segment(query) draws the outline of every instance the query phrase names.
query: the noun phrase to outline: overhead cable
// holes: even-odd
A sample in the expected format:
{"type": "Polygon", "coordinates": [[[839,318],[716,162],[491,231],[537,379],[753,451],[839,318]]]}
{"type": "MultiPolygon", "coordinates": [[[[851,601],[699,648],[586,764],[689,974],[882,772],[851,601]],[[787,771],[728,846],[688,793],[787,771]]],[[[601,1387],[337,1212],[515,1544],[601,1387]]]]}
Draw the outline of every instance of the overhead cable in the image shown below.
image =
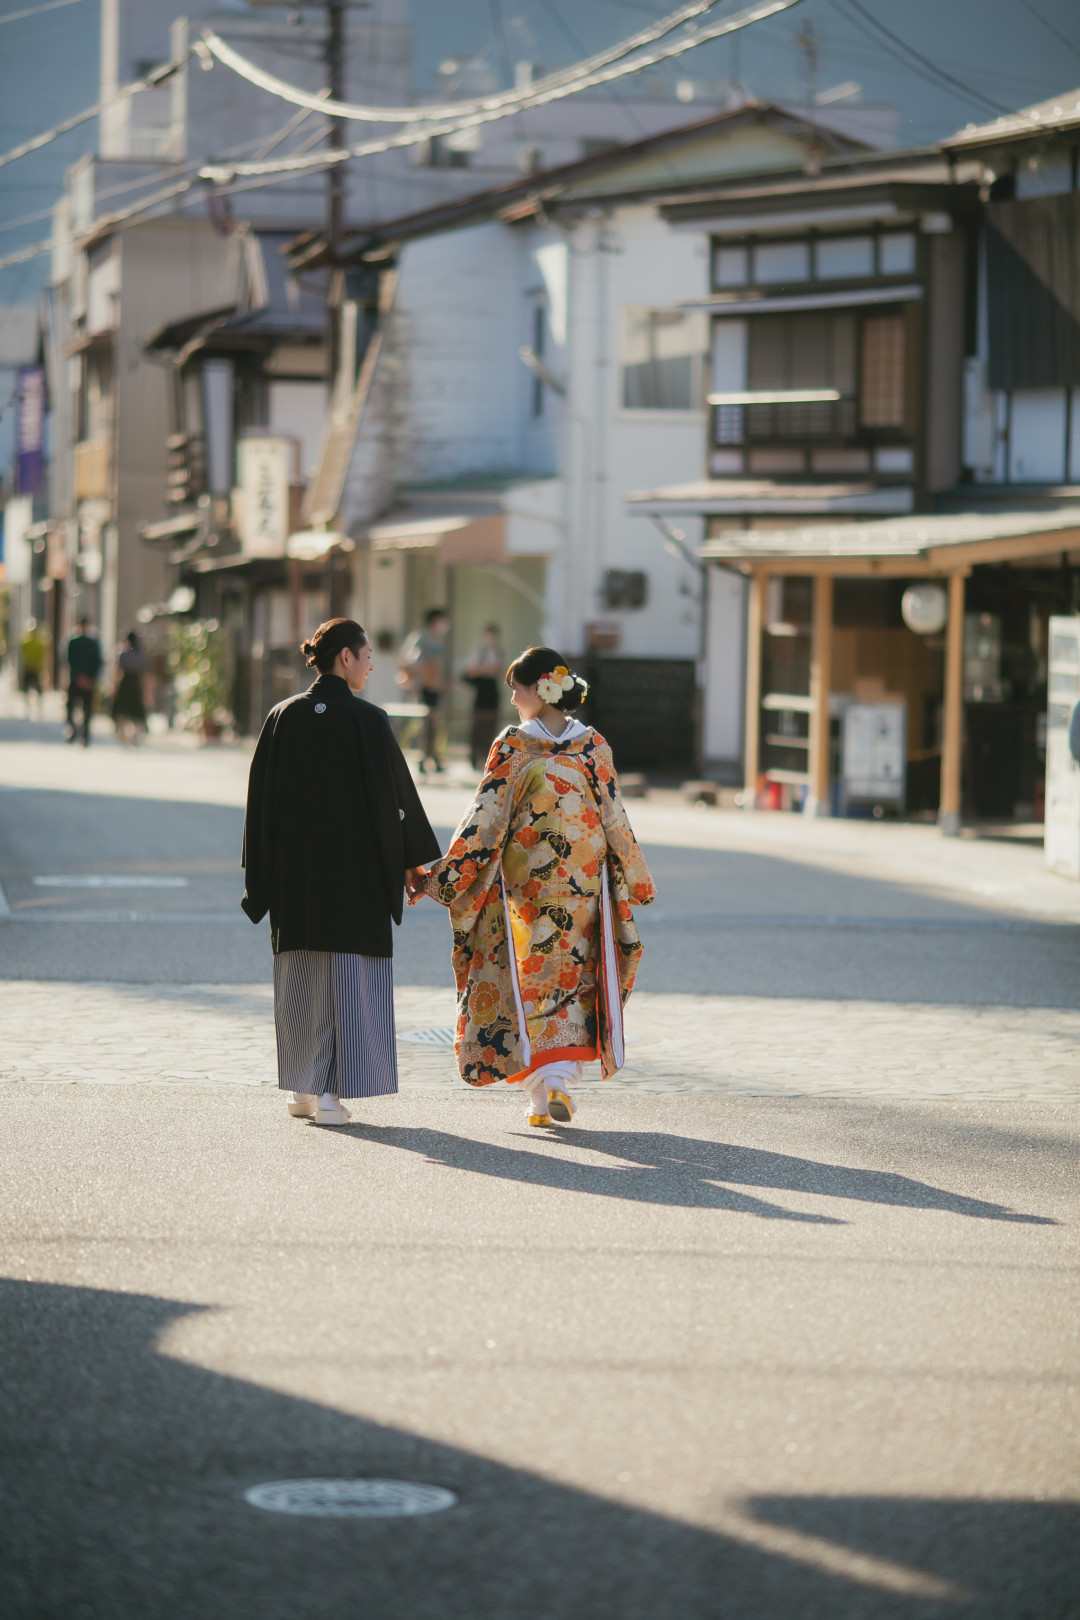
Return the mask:
{"type": "Polygon", "coordinates": [[[211,54],[246,80],[288,101],[353,121],[414,124],[418,118],[437,120],[458,117],[495,108],[514,108],[526,102],[530,96],[577,80],[650,45],[680,27],[713,10],[720,0],[693,0],[657,22],[601,52],[549,75],[528,86],[449,103],[400,106],[363,105],[327,100],[280,79],[262,69],[225,42],[211,28],[204,31],[200,42],[211,54]]]}
{"type": "MultiPolygon", "coordinates": [[[[849,20],[860,26],[860,18],[885,38],[893,47],[891,53],[907,67],[929,81],[957,91],[970,102],[980,103],[995,112],[1002,113],[1009,111],[984,93],[956,78],[916,50],[882,23],[858,0],[843,0],[842,16],[847,10],[849,20]],[[898,51],[905,54],[898,57],[898,51]]],[[[834,9],[841,10],[840,0],[831,0],[834,9]]]]}
{"type": "Polygon", "coordinates": [[[48,0],[48,3],[19,11],[0,15],[0,25],[38,16],[43,13],[62,8],[79,2],[79,0],[48,0]]]}
{"type": "Polygon", "coordinates": [[[0,258],[0,270],[45,254],[51,250],[53,242],[51,237],[33,245],[10,253],[0,258]]]}
{"type": "MultiPolygon", "coordinates": [[[[288,170],[298,172],[355,157],[365,157],[393,149],[415,145],[429,139],[506,118],[516,111],[546,104],[638,72],[681,55],[705,43],[792,8],[802,0],[763,0],[758,4],[723,21],[695,31],[694,35],[674,42],[626,62],[616,63],[573,81],[545,90],[541,81],[515,103],[433,123],[423,121],[424,108],[413,108],[414,127],[398,135],[379,138],[334,153],[317,153],[305,158],[285,159],[263,163],[207,164],[200,172],[202,178],[223,184],[235,176],[265,174],[288,170]]],[[[323,111],[332,112],[335,103],[319,103],[323,111]]]]}
{"type": "Polygon", "coordinates": [[[190,50],[181,57],[156,68],[142,78],[120,88],[115,95],[88,108],[24,143],[0,155],[0,168],[29,153],[42,147],[74,128],[98,115],[107,108],[144,90],[156,88],[165,82],[179,70],[190,55],[190,50]]]}

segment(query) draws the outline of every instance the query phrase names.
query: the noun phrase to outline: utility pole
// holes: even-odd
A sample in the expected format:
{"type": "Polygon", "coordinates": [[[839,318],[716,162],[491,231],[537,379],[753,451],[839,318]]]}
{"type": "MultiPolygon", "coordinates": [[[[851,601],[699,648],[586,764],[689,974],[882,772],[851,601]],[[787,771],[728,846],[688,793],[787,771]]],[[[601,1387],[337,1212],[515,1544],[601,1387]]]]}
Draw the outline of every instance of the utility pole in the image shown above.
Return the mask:
{"type": "MultiPolygon", "coordinates": [[[[345,20],[346,4],[341,0],[326,0],[327,22],[326,52],[327,84],[331,99],[340,101],[345,98],[346,84],[345,39],[345,20]]],[[[332,251],[345,231],[346,163],[338,160],[327,169],[327,208],[326,235],[332,251]]],[[[331,118],[327,144],[330,151],[342,151],[345,146],[345,122],[340,118],[331,118]]]]}

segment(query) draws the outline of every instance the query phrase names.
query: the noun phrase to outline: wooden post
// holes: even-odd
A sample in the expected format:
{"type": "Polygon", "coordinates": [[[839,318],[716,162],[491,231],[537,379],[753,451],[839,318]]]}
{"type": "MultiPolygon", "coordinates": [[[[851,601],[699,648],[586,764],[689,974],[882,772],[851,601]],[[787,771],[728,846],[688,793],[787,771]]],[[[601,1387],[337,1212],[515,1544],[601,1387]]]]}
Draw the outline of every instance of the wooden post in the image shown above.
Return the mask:
{"type": "Polygon", "coordinates": [[[945,678],[944,688],[939,827],[944,835],[958,836],[961,825],[961,782],[963,715],[963,677],[965,572],[957,571],[949,574],[945,678]]]}
{"type": "Polygon", "coordinates": [[[833,579],[830,573],[818,573],[814,579],[813,616],[810,693],[813,705],[810,717],[809,746],[809,791],[804,806],[805,814],[827,817],[831,812],[829,787],[830,713],[829,705],[831,688],[833,625],[833,579]]]}
{"type": "Polygon", "coordinates": [[[748,808],[754,806],[760,769],[760,718],[762,643],[768,575],[756,570],[751,574],[748,607],[746,649],[744,746],[744,767],[745,791],[748,796],[748,808]]]}

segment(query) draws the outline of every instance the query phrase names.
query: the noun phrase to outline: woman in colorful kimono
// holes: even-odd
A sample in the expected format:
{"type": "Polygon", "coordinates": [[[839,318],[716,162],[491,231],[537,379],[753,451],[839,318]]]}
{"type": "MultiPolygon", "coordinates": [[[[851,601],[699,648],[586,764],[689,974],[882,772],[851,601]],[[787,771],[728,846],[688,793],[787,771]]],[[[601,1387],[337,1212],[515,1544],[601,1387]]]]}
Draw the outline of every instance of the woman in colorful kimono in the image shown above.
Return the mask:
{"type": "Polygon", "coordinates": [[[289,1113],[325,1125],[343,1125],[351,1118],[341,1099],[393,1094],[398,1090],[392,971],[392,922],[401,922],[404,886],[413,892],[422,875],[421,865],[440,849],[384,710],[360,697],[372,667],[372,653],[364,630],[355,620],[339,618],[323,623],[301,649],[317,677],[309,689],[276,706],[265,721],[251,766],[244,836],[245,893],[241,906],[254,924],[269,912],[274,962],[274,1003],[280,1089],[289,1092],[289,1113]]]}
{"type": "Polygon", "coordinates": [[[623,1066],[622,1008],[632,988],[642,949],[631,915],[631,905],[651,903],[656,891],[625,814],[609,747],[598,733],[574,717],[588,689],[552,648],[531,648],[512,663],[505,677],[522,724],[508,727],[491,747],[485,775],[447,853],[409,894],[427,893],[449,908],[454,932],[453,960],[459,1000],[455,1047],[460,1071],[467,1083],[480,1086],[501,1080],[520,1085],[528,1095],[527,1119],[533,1127],[569,1122],[576,1110],[570,1091],[585,1063],[599,1059],[605,1079],[623,1066]]]}

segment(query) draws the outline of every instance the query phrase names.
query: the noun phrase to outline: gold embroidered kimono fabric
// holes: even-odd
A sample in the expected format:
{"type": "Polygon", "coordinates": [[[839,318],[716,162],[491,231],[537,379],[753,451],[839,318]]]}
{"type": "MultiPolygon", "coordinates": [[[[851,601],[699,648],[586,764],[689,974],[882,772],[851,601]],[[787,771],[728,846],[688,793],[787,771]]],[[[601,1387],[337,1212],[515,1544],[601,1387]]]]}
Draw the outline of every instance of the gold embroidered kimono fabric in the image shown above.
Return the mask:
{"type": "Polygon", "coordinates": [[[593,729],[564,744],[526,736],[511,726],[493,744],[485,775],[445,857],[432,867],[425,888],[451,912],[458,1009],[455,1048],[461,1076],[473,1086],[514,1079],[555,1060],[600,1061],[605,1079],[622,1067],[622,1008],[632,989],[642,950],[630,906],[653,901],[656,891],[627,819],[608,745],[593,729]]]}

